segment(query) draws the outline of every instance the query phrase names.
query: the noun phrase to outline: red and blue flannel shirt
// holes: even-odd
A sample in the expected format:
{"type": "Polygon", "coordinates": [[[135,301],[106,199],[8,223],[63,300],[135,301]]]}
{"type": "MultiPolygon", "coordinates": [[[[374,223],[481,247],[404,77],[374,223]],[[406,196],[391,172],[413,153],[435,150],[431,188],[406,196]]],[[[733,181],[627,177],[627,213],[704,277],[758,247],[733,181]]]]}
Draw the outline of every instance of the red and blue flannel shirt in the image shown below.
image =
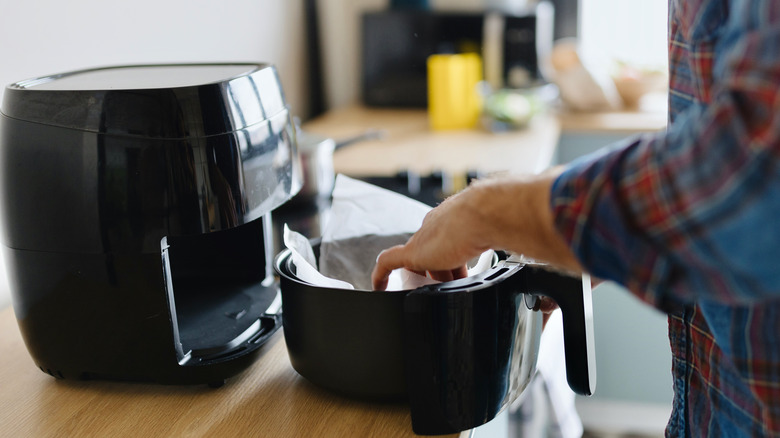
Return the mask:
{"type": "Polygon", "coordinates": [[[674,393],[673,412],[667,427],[667,436],[780,436],[780,0],[671,0],[669,10],[670,122],[666,132],[633,138],[576,161],[554,182],[551,200],[557,227],[583,264],[593,275],[622,284],[642,300],[668,313],[674,393]]]}

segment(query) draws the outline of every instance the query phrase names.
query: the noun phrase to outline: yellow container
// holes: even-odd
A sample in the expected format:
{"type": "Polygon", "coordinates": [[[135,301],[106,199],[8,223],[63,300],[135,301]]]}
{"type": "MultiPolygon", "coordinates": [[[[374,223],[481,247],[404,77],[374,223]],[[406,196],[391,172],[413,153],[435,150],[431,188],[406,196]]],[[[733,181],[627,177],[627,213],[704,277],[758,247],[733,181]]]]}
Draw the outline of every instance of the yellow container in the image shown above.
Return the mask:
{"type": "Polygon", "coordinates": [[[428,85],[428,110],[431,129],[437,130],[452,130],[473,128],[478,122],[482,106],[482,101],[478,87],[483,78],[481,57],[474,53],[463,54],[442,54],[432,55],[427,59],[428,85]]]}

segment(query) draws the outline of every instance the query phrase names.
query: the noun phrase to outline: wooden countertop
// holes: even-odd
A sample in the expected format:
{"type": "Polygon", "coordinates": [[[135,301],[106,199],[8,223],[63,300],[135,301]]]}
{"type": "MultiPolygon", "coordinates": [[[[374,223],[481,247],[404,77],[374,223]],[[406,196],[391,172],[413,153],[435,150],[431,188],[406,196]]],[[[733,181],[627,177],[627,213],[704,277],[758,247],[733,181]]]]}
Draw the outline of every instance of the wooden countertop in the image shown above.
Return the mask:
{"type": "Polygon", "coordinates": [[[340,149],[334,155],[335,171],[354,176],[369,176],[392,175],[400,171],[409,170],[425,175],[433,171],[443,171],[459,175],[474,170],[486,173],[538,173],[552,164],[561,133],[592,133],[631,134],[661,130],[667,125],[664,96],[654,96],[637,109],[631,110],[595,113],[552,111],[536,117],[528,128],[521,130],[491,133],[479,128],[453,131],[434,131],[429,128],[426,109],[383,109],[354,105],[332,110],[304,124],[307,131],[333,138],[337,141],[349,138],[371,130],[384,131],[384,138],[360,142],[340,149]]]}
{"type": "Polygon", "coordinates": [[[627,110],[600,112],[576,112],[562,109],[557,112],[557,117],[561,125],[561,130],[566,133],[582,133],[586,132],[595,133],[625,134],[627,135],[639,132],[651,132],[665,129],[668,121],[667,98],[667,92],[650,93],[643,97],[636,108],[627,110]]]}
{"type": "Polygon", "coordinates": [[[264,348],[255,364],[217,389],[201,386],[168,386],[113,382],[56,380],[40,371],[34,364],[23,343],[13,312],[10,307],[0,311],[0,425],[1,435],[12,437],[119,437],[123,436],[158,437],[202,436],[241,437],[414,437],[408,406],[402,403],[370,403],[343,398],[316,387],[297,374],[290,365],[282,333],[278,331],[264,348]]]}
{"type": "Polygon", "coordinates": [[[490,133],[477,128],[453,131],[433,131],[429,128],[426,109],[387,109],[369,108],[357,105],[333,110],[304,124],[303,128],[308,131],[333,138],[337,141],[357,135],[371,129],[385,131],[383,139],[367,141],[344,147],[334,154],[335,171],[352,176],[391,175],[404,170],[414,171],[424,175],[434,171],[441,171],[464,174],[469,171],[475,170],[486,173],[512,172],[519,173],[540,172],[551,164],[560,132],[559,123],[554,115],[544,114],[534,119],[529,128],[521,130],[496,133],[490,133]]]}

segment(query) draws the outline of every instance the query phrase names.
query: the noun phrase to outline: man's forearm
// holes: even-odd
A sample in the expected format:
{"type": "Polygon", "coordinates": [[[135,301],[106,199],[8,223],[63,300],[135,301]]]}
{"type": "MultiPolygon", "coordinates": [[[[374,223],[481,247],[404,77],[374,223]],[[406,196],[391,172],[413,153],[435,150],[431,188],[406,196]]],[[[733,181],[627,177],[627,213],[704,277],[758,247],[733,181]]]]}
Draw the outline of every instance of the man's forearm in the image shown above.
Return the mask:
{"type": "Polygon", "coordinates": [[[488,249],[501,249],[511,251],[552,265],[557,268],[577,273],[583,270],[565,242],[555,229],[550,202],[550,188],[560,171],[556,169],[543,175],[528,177],[507,177],[476,182],[462,192],[447,199],[427,215],[421,227],[406,244],[390,248],[379,255],[372,277],[374,287],[381,290],[385,289],[390,271],[399,268],[404,268],[420,273],[427,273],[436,280],[448,281],[465,275],[465,263],[488,249]]]}
{"type": "Polygon", "coordinates": [[[550,188],[562,169],[555,168],[541,175],[524,177],[516,176],[501,179],[480,181],[469,189],[475,192],[472,197],[479,204],[479,208],[484,214],[482,221],[488,246],[518,253],[572,272],[581,272],[582,268],[567,244],[555,228],[552,211],[550,207],[550,188]]]}

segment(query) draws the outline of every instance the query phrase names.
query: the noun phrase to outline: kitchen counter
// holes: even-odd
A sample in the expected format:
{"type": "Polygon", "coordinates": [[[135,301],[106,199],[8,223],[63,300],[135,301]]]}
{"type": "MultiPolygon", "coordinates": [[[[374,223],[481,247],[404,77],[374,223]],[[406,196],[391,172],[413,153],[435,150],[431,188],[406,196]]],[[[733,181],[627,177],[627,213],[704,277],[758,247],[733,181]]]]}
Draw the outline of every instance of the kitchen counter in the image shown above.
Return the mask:
{"type": "Polygon", "coordinates": [[[553,114],[543,114],[534,119],[527,129],[491,134],[479,129],[472,129],[448,131],[433,131],[429,129],[426,109],[388,109],[368,108],[357,105],[333,110],[305,124],[303,129],[339,140],[361,134],[368,129],[384,130],[384,138],[357,143],[338,150],[334,155],[335,171],[352,176],[366,176],[389,175],[408,170],[424,175],[435,171],[462,174],[472,171],[487,173],[511,172],[516,173],[540,172],[552,163],[560,129],[558,119],[553,114]]]}
{"type": "Polygon", "coordinates": [[[402,403],[372,403],[343,398],[320,389],[299,376],[290,365],[281,331],[276,333],[260,353],[258,361],[239,375],[228,379],[224,387],[213,389],[206,386],[168,386],[117,382],[57,380],[45,374],[35,366],[23,343],[13,312],[10,307],[0,311],[0,418],[1,435],[16,437],[110,436],[175,437],[183,436],[310,437],[414,437],[408,406],[402,403]]]}
{"type": "Polygon", "coordinates": [[[552,165],[561,134],[591,132],[630,135],[637,132],[662,130],[666,125],[665,99],[647,99],[648,104],[634,110],[593,113],[568,112],[564,110],[549,111],[536,117],[526,129],[491,134],[480,129],[445,131],[434,131],[429,128],[426,109],[383,109],[354,105],[332,110],[304,124],[306,130],[338,140],[349,138],[371,130],[384,131],[384,138],[361,142],[339,149],[334,155],[334,168],[338,172],[357,177],[391,175],[404,171],[412,171],[422,175],[437,171],[459,174],[475,171],[481,173],[537,173],[552,165]]]}
{"type": "Polygon", "coordinates": [[[578,112],[561,109],[557,111],[557,117],[560,123],[562,132],[567,133],[591,133],[622,134],[628,135],[640,132],[651,132],[665,129],[668,121],[667,102],[667,92],[658,92],[646,95],[640,100],[640,104],[634,109],[597,112],[578,112]]]}

